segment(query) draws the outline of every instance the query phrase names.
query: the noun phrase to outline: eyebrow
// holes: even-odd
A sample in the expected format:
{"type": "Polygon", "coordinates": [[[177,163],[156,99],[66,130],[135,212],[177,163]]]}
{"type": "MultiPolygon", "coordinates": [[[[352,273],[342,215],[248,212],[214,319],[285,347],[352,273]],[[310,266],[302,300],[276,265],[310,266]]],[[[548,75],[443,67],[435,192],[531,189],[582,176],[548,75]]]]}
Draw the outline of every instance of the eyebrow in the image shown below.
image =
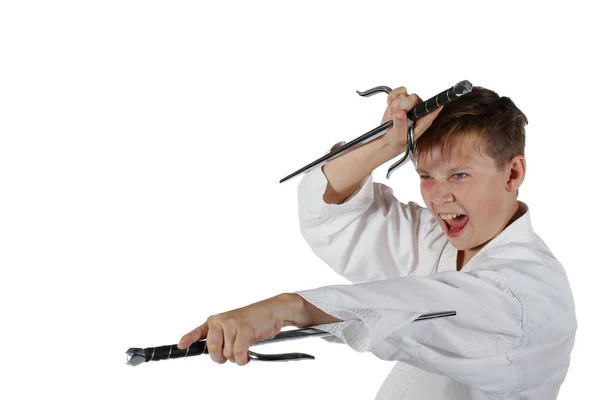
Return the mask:
{"type": "MultiPolygon", "coordinates": [[[[445,173],[449,175],[450,175],[460,170],[470,170],[473,168],[469,166],[459,166],[457,167],[452,168],[445,173]]],[[[419,168],[416,168],[417,173],[422,174],[428,174],[428,172],[419,168]]]]}

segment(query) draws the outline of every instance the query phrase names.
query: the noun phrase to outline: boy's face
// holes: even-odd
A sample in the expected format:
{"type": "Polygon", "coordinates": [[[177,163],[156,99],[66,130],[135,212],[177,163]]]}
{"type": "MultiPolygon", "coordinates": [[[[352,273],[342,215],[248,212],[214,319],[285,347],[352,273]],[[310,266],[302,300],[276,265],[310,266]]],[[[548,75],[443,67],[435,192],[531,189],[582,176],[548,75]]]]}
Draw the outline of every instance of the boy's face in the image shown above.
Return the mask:
{"type": "MultiPolygon", "coordinates": [[[[509,164],[501,171],[497,169],[492,159],[478,153],[479,139],[466,138],[457,140],[449,147],[444,159],[439,145],[426,154],[420,155],[417,166],[417,171],[421,177],[421,191],[423,199],[429,209],[448,237],[453,246],[458,250],[478,250],[501,232],[518,209],[515,192],[519,185],[509,184],[512,169],[509,164]],[[457,217],[451,214],[463,214],[457,217]]],[[[480,153],[485,152],[481,148],[480,153]]]]}

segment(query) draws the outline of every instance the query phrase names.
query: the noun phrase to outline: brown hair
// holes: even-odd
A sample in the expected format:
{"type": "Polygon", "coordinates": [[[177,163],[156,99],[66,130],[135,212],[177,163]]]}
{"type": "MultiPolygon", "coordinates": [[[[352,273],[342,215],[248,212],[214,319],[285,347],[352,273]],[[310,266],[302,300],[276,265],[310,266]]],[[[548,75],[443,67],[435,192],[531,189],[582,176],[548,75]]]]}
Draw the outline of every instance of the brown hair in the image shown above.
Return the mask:
{"type": "Polygon", "coordinates": [[[516,155],[524,155],[525,139],[525,126],[528,122],[524,113],[520,111],[509,97],[501,97],[495,92],[482,87],[474,86],[472,91],[445,105],[426,132],[416,141],[413,162],[417,161],[420,153],[426,153],[442,143],[442,155],[446,153],[447,148],[454,140],[469,137],[480,138],[481,149],[489,157],[493,159],[497,168],[501,169],[516,155]]]}

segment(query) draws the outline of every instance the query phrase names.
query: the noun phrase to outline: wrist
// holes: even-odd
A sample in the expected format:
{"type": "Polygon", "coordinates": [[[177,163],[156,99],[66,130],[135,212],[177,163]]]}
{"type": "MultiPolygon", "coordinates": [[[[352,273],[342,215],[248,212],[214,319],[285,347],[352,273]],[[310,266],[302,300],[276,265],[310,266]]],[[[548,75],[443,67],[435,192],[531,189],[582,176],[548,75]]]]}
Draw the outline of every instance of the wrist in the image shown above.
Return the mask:
{"type": "Polygon", "coordinates": [[[397,157],[406,151],[406,146],[399,145],[398,143],[390,143],[385,136],[380,137],[372,142],[377,142],[377,150],[374,154],[372,161],[375,169],[389,161],[397,157]]]}
{"type": "Polygon", "coordinates": [[[301,317],[303,313],[303,298],[297,294],[293,293],[283,293],[275,296],[278,306],[278,317],[282,327],[291,326],[299,326],[298,321],[305,319],[301,317]]]}
{"type": "Polygon", "coordinates": [[[281,305],[279,308],[279,319],[283,327],[290,326],[304,327],[330,323],[335,323],[344,321],[328,314],[304,299],[303,297],[295,293],[284,293],[276,296],[281,305]]]}

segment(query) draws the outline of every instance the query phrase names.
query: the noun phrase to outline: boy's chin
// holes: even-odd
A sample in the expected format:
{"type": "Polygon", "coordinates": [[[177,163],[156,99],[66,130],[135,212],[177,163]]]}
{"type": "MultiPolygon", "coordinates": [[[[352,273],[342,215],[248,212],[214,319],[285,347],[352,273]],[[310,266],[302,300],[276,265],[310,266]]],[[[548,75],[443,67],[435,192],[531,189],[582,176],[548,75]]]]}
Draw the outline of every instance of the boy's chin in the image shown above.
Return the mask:
{"type": "Polygon", "coordinates": [[[449,238],[449,240],[453,246],[457,251],[463,251],[471,249],[472,246],[470,246],[466,244],[461,240],[459,239],[449,238]]]}
{"type": "Polygon", "coordinates": [[[466,237],[452,238],[449,237],[449,240],[453,247],[458,251],[473,251],[477,252],[486,245],[490,241],[481,241],[477,239],[472,238],[468,239],[466,237]]]}
{"type": "Polygon", "coordinates": [[[447,234],[446,235],[447,237],[450,242],[455,249],[460,251],[469,250],[473,248],[474,247],[472,241],[473,240],[468,240],[465,236],[467,235],[461,235],[457,237],[453,237],[447,234]]]}

